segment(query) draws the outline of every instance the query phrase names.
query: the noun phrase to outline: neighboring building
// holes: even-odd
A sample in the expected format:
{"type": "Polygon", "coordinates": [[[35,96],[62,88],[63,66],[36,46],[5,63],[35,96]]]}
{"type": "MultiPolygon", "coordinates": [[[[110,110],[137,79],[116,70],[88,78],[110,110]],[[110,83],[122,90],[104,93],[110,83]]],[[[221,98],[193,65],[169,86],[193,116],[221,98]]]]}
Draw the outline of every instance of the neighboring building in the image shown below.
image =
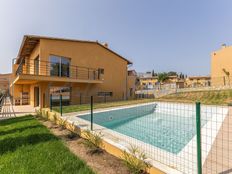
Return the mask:
{"type": "Polygon", "coordinates": [[[150,78],[148,77],[153,77],[152,74],[152,72],[140,73],[142,72],[138,73],[137,72],[137,76],[140,78],[141,77],[150,78]]]}
{"type": "Polygon", "coordinates": [[[0,93],[3,92],[7,92],[9,88],[9,84],[11,79],[11,75],[13,74],[9,73],[7,74],[0,74],[0,93]]]}
{"type": "Polygon", "coordinates": [[[223,44],[221,49],[212,53],[211,56],[211,80],[212,86],[221,86],[230,85],[231,79],[232,81],[231,75],[232,77],[232,46],[227,46],[224,44],[223,44]]]}
{"type": "Polygon", "coordinates": [[[155,87],[158,83],[158,77],[156,76],[152,77],[152,76],[150,77],[141,77],[139,78],[140,86],[141,89],[154,89],[155,87]]]}
{"type": "Polygon", "coordinates": [[[38,107],[48,107],[50,104],[50,95],[53,94],[53,100],[57,99],[58,95],[62,92],[64,96],[63,98],[70,104],[79,104],[81,99],[80,96],[90,96],[92,95],[101,97],[108,96],[114,99],[126,99],[130,93],[129,90],[135,86],[130,87],[130,83],[127,81],[128,77],[128,65],[133,64],[131,62],[110,49],[109,49],[107,44],[102,44],[92,41],[88,41],[65,39],[46,37],[25,35],[17,57],[13,66],[13,79],[10,92],[14,98],[15,104],[29,104],[38,107]]]}
{"type": "Polygon", "coordinates": [[[183,84],[179,82],[182,81],[184,80],[182,80],[177,76],[168,76],[168,79],[164,82],[160,84],[158,80],[158,76],[143,76],[139,78],[140,82],[140,88],[143,89],[151,89],[160,88],[160,85],[165,86],[171,86],[173,89],[173,86],[177,86],[176,87],[181,84],[183,84]]]}
{"type": "Polygon", "coordinates": [[[211,82],[211,77],[209,76],[191,76],[193,77],[189,77],[185,79],[185,87],[205,87],[210,86],[211,82]]]}
{"type": "Polygon", "coordinates": [[[128,70],[128,74],[127,81],[128,83],[127,84],[128,88],[127,93],[128,99],[134,99],[135,97],[135,92],[137,88],[138,82],[137,74],[135,70],[128,70]]]}
{"type": "Polygon", "coordinates": [[[172,83],[176,83],[180,81],[181,81],[183,80],[178,77],[180,76],[175,75],[173,76],[168,76],[168,79],[163,83],[166,84],[164,83],[168,84],[172,83]]]}

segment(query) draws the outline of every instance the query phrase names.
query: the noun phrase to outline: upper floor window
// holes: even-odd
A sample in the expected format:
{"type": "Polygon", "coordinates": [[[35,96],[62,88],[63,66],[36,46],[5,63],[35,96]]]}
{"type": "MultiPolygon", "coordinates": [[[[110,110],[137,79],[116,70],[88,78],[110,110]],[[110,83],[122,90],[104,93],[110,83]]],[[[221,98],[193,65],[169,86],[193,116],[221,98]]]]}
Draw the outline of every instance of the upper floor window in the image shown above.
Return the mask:
{"type": "Polygon", "coordinates": [[[49,57],[50,65],[50,75],[52,76],[69,77],[70,77],[70,59],[64,57],[52,55],[49,57]]]}
{"type": "Polygon", "coordinates": [[[37,56],[34,60],[34,73],[35,75],[39,75],[39,56],[37,56]]]}

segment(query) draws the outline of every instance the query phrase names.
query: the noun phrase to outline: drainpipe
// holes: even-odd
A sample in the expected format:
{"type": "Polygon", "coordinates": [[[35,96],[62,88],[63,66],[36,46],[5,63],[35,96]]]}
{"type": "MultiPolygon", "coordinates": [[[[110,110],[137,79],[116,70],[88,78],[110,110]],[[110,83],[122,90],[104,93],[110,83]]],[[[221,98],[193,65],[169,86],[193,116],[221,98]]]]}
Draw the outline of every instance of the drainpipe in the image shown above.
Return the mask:
{"type": "Polygon", "coordinates": [[[127,64],[126,71],[126,91],[125,89],[126,93],[126,97],[125,97],[127,101],[128,97],[128,67],[129,69],[132,65],[133,64],[129,64],[128,66],[127,64]]]}
{"type": "Polygon", "coordinates": [[[126,67],[126,86],[125,93],[126,93],[124,98],[127,100],[127,92],[128,78],[128,67],[126,67]]]}

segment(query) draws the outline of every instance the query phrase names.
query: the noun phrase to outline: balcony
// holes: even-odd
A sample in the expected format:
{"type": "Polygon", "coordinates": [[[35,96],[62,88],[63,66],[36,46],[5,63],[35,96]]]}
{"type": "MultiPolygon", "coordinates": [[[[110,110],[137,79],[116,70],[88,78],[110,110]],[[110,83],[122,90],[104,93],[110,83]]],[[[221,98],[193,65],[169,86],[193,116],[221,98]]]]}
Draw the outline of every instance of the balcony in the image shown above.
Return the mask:
{"type": "Polygon", "coordinates": [[[16,73],[17,79],[16,77],[15,83],[20,84],[26,84],[35,83],[39,81],[61,82],[86,83],[102,83],[101,75],[100,73],[100,69],[89,68],[87,67],[75,66],[67,64],[63,64],[45,61],[26,59],[20,63],[16,71],[16,73]]]}

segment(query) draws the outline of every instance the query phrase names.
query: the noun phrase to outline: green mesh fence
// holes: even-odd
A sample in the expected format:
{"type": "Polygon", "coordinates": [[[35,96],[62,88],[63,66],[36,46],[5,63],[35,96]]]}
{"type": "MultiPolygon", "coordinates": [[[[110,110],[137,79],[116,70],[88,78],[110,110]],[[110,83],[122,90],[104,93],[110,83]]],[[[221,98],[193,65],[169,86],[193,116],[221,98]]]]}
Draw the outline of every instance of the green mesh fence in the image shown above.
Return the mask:
{"type": "MultiPolygon", "coordinates": [[[[195,174],[200,173],[219,174],[226,174],[232,172],[232,139],[231,110],[229,106],[202,105],[194,103],[161,102],[154,99],[121,100],[119,99],[115,100],[108,98],[93,96],[93,102],[92,106],[93,116],[91,120],[91,96],[81,96],[82,103],[74,105],[62,105],[63,117],[66,117],[69,121],[73,122],[82,129],[87,129],[99,132],[103,135],[103,139],[123,150],[128,151],[131,146],[138,147],[139,151],[144,152],[147,158],[146,160],[153,166],[166,173],[176,173],[195,174]]],[[[59,112],[60,107],[51,107],[59,112]]]]}

